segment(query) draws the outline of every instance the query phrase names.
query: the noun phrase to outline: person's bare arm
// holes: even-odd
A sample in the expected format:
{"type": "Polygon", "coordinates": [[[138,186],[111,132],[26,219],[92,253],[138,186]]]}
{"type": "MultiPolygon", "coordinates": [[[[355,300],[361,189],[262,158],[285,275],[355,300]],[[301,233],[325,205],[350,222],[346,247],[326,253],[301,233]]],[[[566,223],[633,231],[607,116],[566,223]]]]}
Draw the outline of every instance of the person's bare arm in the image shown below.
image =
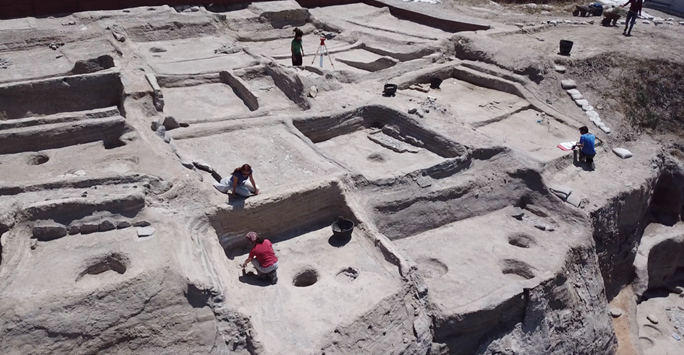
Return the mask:
{"type": "Polygon", "coordinates": [[[259,194],[259,191],[256,184],[255,183],[253,176],[253,174],[250,174],[249,178],[251,183],[255,190],[254,194],[257,195],[259,194]]]}
{"type": "Polygon", "coordinates": [[[232,194],[236,194],[237,183],[238,181],[237,177],[233,176],[232,178],[233,184],[232,190],[232,194]]]}
{"type": "Polygon", "coordinates": [[[247,264],[252,261],[252,260],[254,257],[250,255],[245,261],[242,265],[242,269],[246,268],[247,264]]]}
{"type": "Polygon", "coordinates": [[[623,7],[624,7],[630,4],[632,0],[629,0],[628,2],[623,5],[620,6],[623,7]]]}

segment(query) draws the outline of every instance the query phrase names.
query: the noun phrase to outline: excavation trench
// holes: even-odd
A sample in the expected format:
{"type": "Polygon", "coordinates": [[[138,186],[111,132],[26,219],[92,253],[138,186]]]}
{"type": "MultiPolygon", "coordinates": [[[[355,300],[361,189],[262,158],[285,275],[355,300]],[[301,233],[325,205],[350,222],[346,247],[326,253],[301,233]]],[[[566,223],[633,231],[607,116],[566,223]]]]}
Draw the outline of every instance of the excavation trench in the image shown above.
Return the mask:
{"type": "Polygon", "coordinates": [[[635,188],[623,192],[609,200],[607,204],[592,213],[593,237],[595,241],[599,263],[606,289],[606,296],[608,300],[612,300],[624,286],[628,285],[635,279],[634,265],[636,256],[646,229],[653,224],[673,226],[683,221],[682,213],[684,202],[684,176],[681,171],[675,168],[665,168],[655,176],[635,188]]]}

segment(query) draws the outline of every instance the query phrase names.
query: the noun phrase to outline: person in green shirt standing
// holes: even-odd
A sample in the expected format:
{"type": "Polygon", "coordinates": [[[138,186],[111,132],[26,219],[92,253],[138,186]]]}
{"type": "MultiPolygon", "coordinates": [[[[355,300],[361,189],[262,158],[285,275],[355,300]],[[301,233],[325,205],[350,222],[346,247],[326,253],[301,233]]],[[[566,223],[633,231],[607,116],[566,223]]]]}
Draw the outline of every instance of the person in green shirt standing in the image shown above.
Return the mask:
{"type": "Polygon", "coordinates": [[[304,54],[302,40],[303,32],[298,28],[294,28],[295,37],[291,43],[292,60],[293,66],[301,66],[303,62],[302,58],[304,54]]]}

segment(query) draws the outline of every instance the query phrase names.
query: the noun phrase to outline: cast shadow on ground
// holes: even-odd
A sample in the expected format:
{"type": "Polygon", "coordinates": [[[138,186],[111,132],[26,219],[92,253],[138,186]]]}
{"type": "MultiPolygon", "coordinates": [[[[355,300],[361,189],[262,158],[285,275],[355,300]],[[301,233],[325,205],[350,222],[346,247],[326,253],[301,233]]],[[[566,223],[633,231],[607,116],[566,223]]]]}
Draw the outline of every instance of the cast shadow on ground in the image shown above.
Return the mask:
{"type": "Polygon", "coordinates": [[[573,165],[576,167],[580,167],[585,171],[593,171],[591,167],[591,164],[584,162],[579,161],[578,155],[575,151],[573,154],[573,165]]]}
{"type": "Polygon", "coordinates": [[[243,273],[238,279],[241,282],[249,285],[263,287],[270,286],[271,284],[269,280],[263,280],[258,278],[256,274],[250,271],[250,272],[243,273]]]}
{"type": "Polygon", "coordinates": [[[228,194],[228,201],[227,203],[235,209],[240,210],[244,209],[245,202],[246,198],[238,195],[232,194],[228,194]]]}
{"type": "Polygon", "coordinates": [[[340,237],[333,234],[333,235],[329,237],[328,242],[331,246],[338,248],[345,246],[351,239],[352,238],[351,233],[347,236],[340,237]]]}

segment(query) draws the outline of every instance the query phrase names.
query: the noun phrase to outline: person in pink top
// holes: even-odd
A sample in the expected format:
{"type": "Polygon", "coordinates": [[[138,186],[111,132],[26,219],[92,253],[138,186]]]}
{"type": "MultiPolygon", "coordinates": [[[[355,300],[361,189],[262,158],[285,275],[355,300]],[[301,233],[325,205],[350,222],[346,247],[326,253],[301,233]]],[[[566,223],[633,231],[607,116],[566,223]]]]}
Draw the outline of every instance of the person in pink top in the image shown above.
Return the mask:
{"type": "Polygon", "coordinates": [[[267,278],[270,279],[271,285],[277,283],[277,279],[278,259],[275,255],[271,242],[264,239],[254,232],[248,232],[245,238],[251,243],[252,247],[248,257],[242,265],[242,273],[250,261],[258,272],[258,277],[263,279],[267,278]]]}

